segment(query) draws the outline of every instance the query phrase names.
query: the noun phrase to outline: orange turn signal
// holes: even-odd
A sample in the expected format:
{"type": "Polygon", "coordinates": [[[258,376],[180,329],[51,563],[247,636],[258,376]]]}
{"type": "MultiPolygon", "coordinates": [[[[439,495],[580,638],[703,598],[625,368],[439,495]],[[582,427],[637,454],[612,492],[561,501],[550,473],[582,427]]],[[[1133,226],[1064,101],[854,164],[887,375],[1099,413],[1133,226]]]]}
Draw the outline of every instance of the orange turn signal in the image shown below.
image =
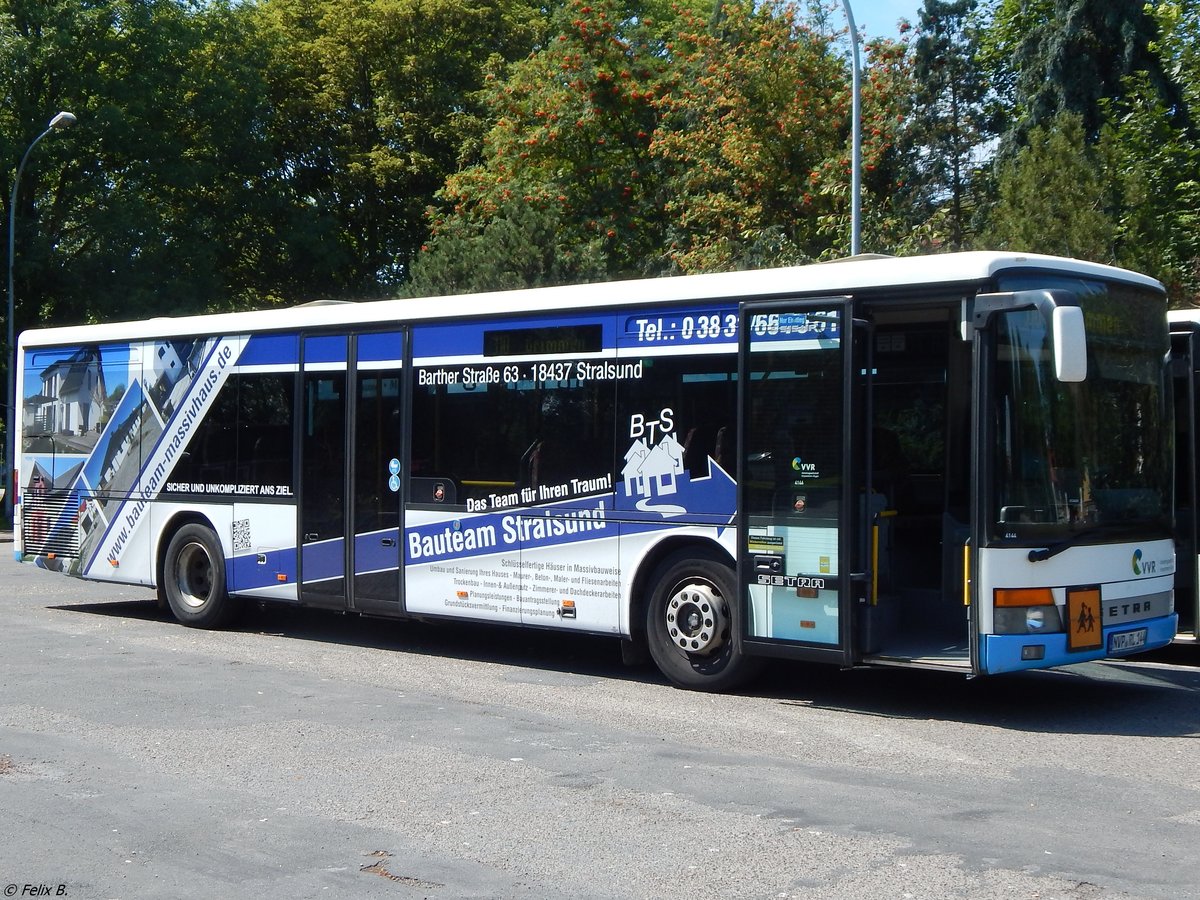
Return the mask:
{"type": "Polygon", "coordinates": [[[1049,588],[1010,588],[1006,589],[995,589],[994,594],[994,606],[999,607],[1018,607],[1049,606],[1054,605],[1053,591],[1049,588]]]}

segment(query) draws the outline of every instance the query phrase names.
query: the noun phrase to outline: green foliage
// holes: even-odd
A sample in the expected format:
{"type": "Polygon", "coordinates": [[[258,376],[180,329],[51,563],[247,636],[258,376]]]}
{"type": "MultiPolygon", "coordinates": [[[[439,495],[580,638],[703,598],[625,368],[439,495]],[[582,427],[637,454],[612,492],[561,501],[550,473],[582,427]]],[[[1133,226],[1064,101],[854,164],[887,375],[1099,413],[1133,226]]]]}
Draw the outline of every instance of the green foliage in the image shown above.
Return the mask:
{"type": "Polygon", "coordinates": [[[914,214],[926,222],[935,221],[940,225],[931,239],[949,249],[961,249],[969,243],[969,227],[974,216],[977,188],[976,172],[986,138],[984,102],[988,84],[975,61],[979,40],[973,16],[976,0],[926,0],[920,12],[913,64],[914,101],[905,136],[912,176],[907,188],[914,214]]]}
{"type": "Polygon", "coordinates": [[[1024,249],[1072,253],[1129,267],[1162,279],[1174,303],[1194,302],[1200,282],[1200,241],[1196,211],[1200,193],[1200,153],[1191,124],[1190,107],[1196,96],[1200,18],[1196,0],[1171,0],[1147,5],[1096,0],[1000,0],[981,39],[980,64],[992,79],[998,107],[1007,103],[1014,113],[993,130],[1002,137],[994,175],[999,196],[982,239],[1024,249]]]}
{"type": "Polygon", "coordinates": [[[0,24],[5,96],[11,97],[12,141],[3,149],[11,165],[57,108],[77,114],[77,127],[39,143],[22,178],[17,214],[16,327],[204,309],[233,291],[228,241],[237,233],[250,188],[240,179],[259,170],[253,121],[256,61],[244,43],[247,12],[233,3],[210,3],[198,8],[169,0],[124,0],[83,3],[9,3],[0,24]]]}
{"type": "Polygon", "coordinates": [[[431,296],[468,292],[491,291],[603,280],[607,264],[602,237],[594,236],[590,242],[580,243],[565,239],[571,233],[564,227],[562,210],[558,203],[547,204],[510,198],[491,219],[481,222],[459,217],[449,219],[416,259],[411,280],[405,287],[405,296],[431,296]]]}
{"type": "Polygon", "coordinates": [[[426,236],[424,209],[482,127],[475,98],[494,59],[511,59],[524,53],[536,35],[537,15],[531,7],[517,2],[453,0],[265,0],[257,23],[271,48],[270,95],[273,112],[271,135],[278,173],[276,188],[289,202],[293,235],[305,252],[290,255],[303,264],[300,277],[318,296],[359,296],[393,292],[404,279],[409,261],[426,236]]]}
{"type": "Polygon", "coordinates": [[[1179,109],[1180,89],[1164,72],[1159,58],[1152,48],[1158,30],[1146,4],[1122,0],[1000,0],[984,55],[998,70],[996,81],[1009,92],[1005,98],[1013,112],[1004,127],[1005,149],[1012,153],[1031,129],[1045,124],[1065,110],[1078,114],[1088,142],[1095,142],[1104,123],[1103,101],[1123,97],[1126,77],[1141,71],[1168,108],[1179,109]]]}
{"type": "Polygon", "coordinates": [[[17,327],[262,306],[329,296],[358,298],[392,293],[406,275],[406,264],[426,236],[425,207],[484,129],[476,96],[494,60],[523,56],[541,32],[541,13],[521,0],[338,0],[202,0],[0,0],[0,153],[8,173],[54,112],[67,108],[79,117],[77,127],[40,143],[23,175],[17,213],[17,327]]]}
{"type": "Polygon", "coordinates": [[[992,0],[990,14],[978,25],[979,41],[976,56],[977,65],[988,79],[990,90],[986,103],[988,128],[992,135],[998,136],[1018,132],[1018,125],[1023,131],[1026,115],[1024,105],[1019,99],[1018,81],[1024,82],[1025,61],[1031,58],[1033,42],[1046,22],[1054,17],[1056,0],[992,0]]]}
{"type": "Polygon", "coordinates": [[[1158,28],[1157,37],[1151,44],[1151,49],[1159,56],[1164,73],[1181,92],[1186,116],[1186,124],[1194,124],[1192,111],[1196,110],[1200,101],[1200,3],[1195,0],[1160,0],[1151,6],[1151,13],[1154,17],[1158,28]]]}
{"type": "MultiPolygon", "coordinates": [[[[313,299],[445,292],[775,265],[846,254],[850,203],[850,72],[840,10],[828,3],[736,0],[563,0],[547,6],[510,0],[0,0],[0,167],[11,177],[23,152],[60,108],[76,113],[79,125],[39,143],[24,171],[16,211],[16,327],[267,306],[313,299]]],[[[902,253],[980,245],[1073,254],[1130,266],[1163,279],[1177,303],[1195,299],[1200,286],[1200,154],[1191,112],[1200,95],[1200,0],[989,0],[926,0],[914,38],[868,45],[863,83],[863,245],[867,251],[902,253]]]]}
{"type": "Polygon", "coordinates": [[[1001,167],[998,180],[999,199],[980,245],[997,249],[1054,254],[1103,262],[1112,262],[1115,225],[1106,212],[1107,189],[1095,150],[1087,145],[1081,117],[1068,111],[1030,133],[1027,145],[1001,167]]]}
{"type": "Polygon", "coordinates": [[[1173,302],[1195,296],[1200,286],[1200,176],[1200,150],[1187,139],[1186,132],[1173,124],[1171,111],[1166,109],[1144,73],[1130,77],[1124,100],[1110,105],[1108,123],[1101,134],[1100,148],[1110,183],[1111,205],[1116,223],[1116,261],[1123,266],[1151,273],[1165,283],[1173,302]]]}
{"type": "Polygon", "coordinates": [[[804,26],[791,6],[773,2],[758,4],[735,2],[721,5],[721,18],[713,27],[688,16],[672,48],[678,72],[662,99],[663,122],[652,149],[661,162],[667,187],[667,251],[672,265],[685,272],[725,270],[769,261],[790,262],[820,256],[828,247],[818,229],[821,219],[836,212],[839,197],[829,188],[848,168],[845,140],[849,99],[843,63],[833,51],[831,39],[804,26]]]}
{"type": "MultiPolygon", "coordinates": [[[[910,43],[879,40],[867,45],[867,63],[862,95],[863,125],[863,246],[865,251],[898,255],[927,251],[938,243],[931,216],[914,202],[916,188],[920,183],[914,162],[922,150],[917,145],[911,125],[917,89],[913,68],[914,57],[910,43]]],[[[823,223],[823,232],[835,248],[842,248],[849,217],[843,212],[823,223]]],[[[830,189],[849,202],[848,181],[836,178],[830,182],[830,189]]]]}
{"type": "MultiPolygon", "coordinates": [[[[554,14],[549,39],[543,48],[490,80],[484,97],[494,121],[483,142],[481,161],[450,176],[440,197],[447,212],[433,220],[433,246],[445,248],[444,236],[460,242],[465,235],[496,235],[504,232],[489,226],[525,203],[539,208],[537,219],[556,221],[555,253],[590,261],[578,272],[613,277],[645,273],[661,242],[661,186],[649,148],[659,115],[656,105],[664,64],[660,45],[646,23],[620,18],[620,8],[611,0],[572,0],[554,14]]],[[[525,271],[520,260],[513,262],[511,271],[525,271]]]]}
{"type": "MultiPolygon", "coordinates": [[[[849,229],[849,82],[847,68],[832,39],[807,27],[791,4],[724,2],[712,17],[681,10],[669,29],[622,10],[610,0],[572,0],[552,18],[551,38],[541,50],[498,74],[485,97],[495,122],[484,141],[481,161],[452,175],[441,195],[443,205],[433,222],[428,265],[419,259],[414,268],[419,293],[450,278],[461,290],[498,280],[448,264],[449,257],[460,251],[502,273],[523,276],[530,285],[558,276],[591,278],[706,271],[783,264],[844,253],[849,229]],[[552,264],[527,265],[528,253],[515,242],[510,262],[481,245],[546,221],[554,221],[552,264]],[[502,227],[522,205],[538,210],[502,227]]],[[[879,42],[870,50],[875,64],[864,86],[864,161],[869,191],[890,199],[899,168],[894,136],[908,106],[899,88],[908,85],[904,46],[879,42]]]]}

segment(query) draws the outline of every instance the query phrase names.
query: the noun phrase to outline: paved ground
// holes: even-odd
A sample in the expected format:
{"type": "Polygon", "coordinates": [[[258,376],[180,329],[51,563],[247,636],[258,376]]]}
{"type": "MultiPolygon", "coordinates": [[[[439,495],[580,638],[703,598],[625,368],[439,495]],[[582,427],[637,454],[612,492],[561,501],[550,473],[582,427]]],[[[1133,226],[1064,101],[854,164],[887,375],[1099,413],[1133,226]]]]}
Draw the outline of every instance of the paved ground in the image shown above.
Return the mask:
{"type": "Polygon", "coordinates": [[[375,897],[728,898],[1157,898],[1200,897],[1195,860],[1200,840],[1200,671],[1175,666],[1126,662],[976,681],[932,673],[778,665],[742,696],[710,696],[673,690],[654,671],[622,669],[612,640],[498,628],[387,622],[311,612],[256,609],[228,633],[185,630],[155,608],[146,589],[99,585],[58,577],[0,556],[0,888],[75,897],[375,897]]]}

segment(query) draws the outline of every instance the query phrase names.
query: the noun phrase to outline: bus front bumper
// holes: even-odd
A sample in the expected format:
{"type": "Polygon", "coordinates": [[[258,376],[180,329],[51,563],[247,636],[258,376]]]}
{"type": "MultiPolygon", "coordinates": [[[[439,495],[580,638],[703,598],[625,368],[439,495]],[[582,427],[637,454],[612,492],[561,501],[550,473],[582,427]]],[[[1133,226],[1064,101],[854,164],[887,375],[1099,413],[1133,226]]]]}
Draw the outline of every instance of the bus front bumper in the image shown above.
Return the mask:
{"type": "Polygon", "coordinates": [[[1175,636],[1178,626],[1178,615],[1174,613],[1166,616],[1134,622],[1128,622],[1104,628],[1102,645],[1096,649],[1071,651],[1067,645],[1067,635],[1063,633],[1011,635],[983,635],[980,671],[984,674],[996,674],[1036,668],[1043,668],[1114,657],[1122,657],[1166,646],[1175,636]]]}

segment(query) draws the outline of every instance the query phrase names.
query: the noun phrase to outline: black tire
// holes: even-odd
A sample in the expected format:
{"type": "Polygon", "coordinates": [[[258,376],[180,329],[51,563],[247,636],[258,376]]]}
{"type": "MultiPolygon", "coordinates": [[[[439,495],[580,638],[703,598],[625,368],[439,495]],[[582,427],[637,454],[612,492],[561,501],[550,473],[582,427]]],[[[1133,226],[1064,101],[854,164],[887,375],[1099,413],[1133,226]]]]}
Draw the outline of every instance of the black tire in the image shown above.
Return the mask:
{"type": "Polygon", "coordinates": [[[242,604],[237,598],[230,597],[226,589],[224,559],[219,540],[211,528],[191,522],[183,526],[172,536],[165,554],[160,587],[174,616],[185,626],[201,628],[222,628],[232,623],[241,612],[242,604]]]}
{"type": "Polygon", "coordinates": [[[741,646],[733,606],[738,596],[735,574],[730,567],[710,558],[684,555],[677,555],[667,559],[655,574],[646,620],[647,641],[652,658],[664,675],[679,687],[706,691],[727,691],[746,683],[762,670],[762,660],[747,656],[741,646]]]}

